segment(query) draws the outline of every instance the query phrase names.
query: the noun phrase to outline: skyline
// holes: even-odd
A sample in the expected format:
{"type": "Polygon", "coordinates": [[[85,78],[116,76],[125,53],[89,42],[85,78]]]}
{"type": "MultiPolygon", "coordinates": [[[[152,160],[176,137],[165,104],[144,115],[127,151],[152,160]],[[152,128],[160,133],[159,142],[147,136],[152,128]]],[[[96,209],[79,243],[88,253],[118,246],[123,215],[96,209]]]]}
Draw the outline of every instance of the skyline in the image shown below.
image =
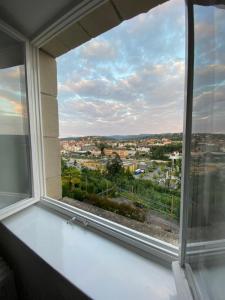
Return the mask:
{"type": "Polygon", "coordinates": [[[132,134],[122,135],[124,134],[108,135],[94,135],[76,136],[69,136],[59,138],[61,139],[65,139],[76,138],[74,139],[81,138],[85,138],[90,137],[92,138],[97,137],[112,138],[114,139],[116,137],[139,137],[143,136],[144,138],[147,137],[155,136],[159,135],[161,136],[174,135],[176,134],[181,135],[184,133],[182,132],[174,132],[176,133],[169,132],[165,132],[163,133],[148,133],[132,134]]]}
{"type": "Polygon", "coordinates": [[[98,135],[98,136],[113,135],[146,134],[170,132],[181,132],[183,127],[184,70],[185,49],[184,44],[184,3],[178,0],[173,0],[157,7],[146,13],[133,18],[108,31],[62,56],[57,59],[58,77],[58,93],[59,107],[60,137],[98,135]]]}

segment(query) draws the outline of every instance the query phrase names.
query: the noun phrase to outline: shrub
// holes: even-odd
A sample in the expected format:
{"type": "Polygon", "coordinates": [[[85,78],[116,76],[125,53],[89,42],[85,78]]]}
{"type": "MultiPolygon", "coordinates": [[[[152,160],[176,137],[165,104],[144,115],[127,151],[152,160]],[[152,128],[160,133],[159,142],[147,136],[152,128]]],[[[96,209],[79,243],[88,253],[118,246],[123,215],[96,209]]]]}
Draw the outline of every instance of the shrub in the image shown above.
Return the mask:
{"type": "Polygon", "coordinates": [[[68,183],[64,183],[63,185],[62,183],[62,195],[63,197],[68,196],[70,188],[68,183]]]}
{"type": "Polygon", "coordinates": [[[100,197],[95,194],[88,194],[86,200],[87,202],[93,205],[112,212],[122,215],[129,218],[134,219],[138,221],[143,222],[145,221],[145,210],[142,209],[126,203],[118,203],[105,197],[100,197]]]}
{"type": "Polygon", "coordinates": [[[72,192],[71,193],[71,198],[75,199],[76,200],[83,201],[85,200],[87,196],[86,192],[85,192],[80,189],[76,189],[72,192]]]}

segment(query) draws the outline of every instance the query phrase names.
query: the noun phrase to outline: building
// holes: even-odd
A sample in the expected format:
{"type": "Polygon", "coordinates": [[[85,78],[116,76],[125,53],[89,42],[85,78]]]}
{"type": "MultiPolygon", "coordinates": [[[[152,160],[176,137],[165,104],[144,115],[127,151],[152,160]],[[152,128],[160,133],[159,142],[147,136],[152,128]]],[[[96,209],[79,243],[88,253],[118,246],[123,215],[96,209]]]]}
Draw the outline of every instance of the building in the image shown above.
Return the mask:
{"type": "Polygon", "coordinates": [[[135,173],[134,172],[137,168],[137,162],[132,160],[133,161],[126,160],[124,161],[123,162],[123,166],[125,170],[129,170],[131,173],[135,173]]]}
{"type": "Polygon", "coordinates": [[[101,155],[101,151],[98,149],[95,148],[90,151],[92,153],[90,154],[96,157],[102,156],[101,155]]]}
{"type": "Polygon", "coordinates": [[[112,157],[115,153],[119,155],[121,159],[127,158],[129,154],[128,150],[124,149],[119,149],[105,148],[104,151],[104,155],[107,156],[112,157]]]}
{"type": "Polygon", "coordinates": [[[84,160],[80,161],[81,166],[87,168],[91,170],[101,170],[99,171],[105,170],[105,165],[101,164],[101,162],[94,160],[84,160]]]}

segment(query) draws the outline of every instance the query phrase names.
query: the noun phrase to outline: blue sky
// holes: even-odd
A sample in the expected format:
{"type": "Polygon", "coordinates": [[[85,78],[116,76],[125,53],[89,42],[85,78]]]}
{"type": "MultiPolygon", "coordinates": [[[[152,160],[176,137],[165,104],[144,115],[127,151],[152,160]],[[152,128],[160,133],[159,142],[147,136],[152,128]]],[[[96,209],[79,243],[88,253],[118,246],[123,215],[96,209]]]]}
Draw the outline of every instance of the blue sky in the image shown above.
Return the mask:
{"type": "Polygon", "coordinates": [[[172,0],[153,9],[149,12],[136,17],[124,22],[117,27],[80,46],[57,59],[58,79],[58,90],[60,133],[60,137],[71,136],[100,135],[176,132],[182,131],[183,119],[184,75],[185,41],[185,29],[184,0],[172,0]]]}

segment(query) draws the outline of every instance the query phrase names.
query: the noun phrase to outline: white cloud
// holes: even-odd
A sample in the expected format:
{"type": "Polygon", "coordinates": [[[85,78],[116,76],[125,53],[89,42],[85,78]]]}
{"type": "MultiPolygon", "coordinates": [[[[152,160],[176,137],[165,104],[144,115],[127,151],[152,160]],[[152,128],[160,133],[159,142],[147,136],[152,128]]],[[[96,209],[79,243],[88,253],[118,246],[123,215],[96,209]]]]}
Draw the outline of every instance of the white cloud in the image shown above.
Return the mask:
{"type": "Polygon", "coordinates": [[[113,45],[113,44],[106,40],[99,38],[97,38],[81,46],[80,51],[81,58],[87,59],[102,60],[106,59],[106,60],[115,58],[117,53],[115,48],[113,45]]]}
{"type": "Polygon", "coordinates": [[[94,39],[68,54],[68,61],[63,57],[62,61],[58,61],[58,69],[60,81],[58,86],[59,94],[60,136],[98,134],[105,135],[112,134],[153,133],[169,131],[182,131],[184,84],[184,26],[184,4],[179,0],[173,0],[162,5],[145,14],[140,15],[130,20],[94,39]]]}

